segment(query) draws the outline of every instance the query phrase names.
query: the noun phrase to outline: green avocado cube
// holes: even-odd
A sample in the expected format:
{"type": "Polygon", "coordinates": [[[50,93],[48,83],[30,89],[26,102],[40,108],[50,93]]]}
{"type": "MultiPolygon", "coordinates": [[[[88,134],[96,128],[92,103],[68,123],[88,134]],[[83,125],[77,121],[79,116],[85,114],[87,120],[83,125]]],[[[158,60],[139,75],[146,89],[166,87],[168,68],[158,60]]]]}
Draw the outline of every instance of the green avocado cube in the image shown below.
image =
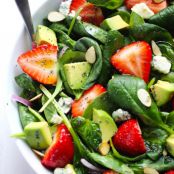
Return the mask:
{"type": "Polygon", "coordinates": [[[47,27],[42,25],[38,25],[35,36],[35,41],[37,45],[42,45],[40,44],[48,43],[52,45],[57,46],[57,40],[56,35],[54,31],[47,27]]]}
{"type": "Polygon", "coordinates": [[[174,157],[174,135],[173,134],[169,136],[166,140],[166,146],[169,153],[174,157]]]}
{"type": "Polygon", "coordinates": [[[66,77],[68,83],[71,89],[79,89],[83,86],[87,79],[89,75],[91,69],[91,65],[87,62],[76,62],[78,63],[73,63],[65,64],[64,66],[64,70],[66,77]]]}
{"type": "Polygon", "coordinates": [[[28,143],[31,148],[39,150],[43,150],[47,148],[51,145],[52,141],[52,138],[50,130],[47,122],[33,122],[29,124],[24,128],[24,131],[27,143],[28,143]]]}
{"type": "Polygon", "coordinates": [[[124,28],[129,27],[129,24],[128,24],[122,19],[120,15],[116,15],[116,16],[109,18],[106,19],[102,22],[101,27],[106,30],[119,30],[124,28]]]}

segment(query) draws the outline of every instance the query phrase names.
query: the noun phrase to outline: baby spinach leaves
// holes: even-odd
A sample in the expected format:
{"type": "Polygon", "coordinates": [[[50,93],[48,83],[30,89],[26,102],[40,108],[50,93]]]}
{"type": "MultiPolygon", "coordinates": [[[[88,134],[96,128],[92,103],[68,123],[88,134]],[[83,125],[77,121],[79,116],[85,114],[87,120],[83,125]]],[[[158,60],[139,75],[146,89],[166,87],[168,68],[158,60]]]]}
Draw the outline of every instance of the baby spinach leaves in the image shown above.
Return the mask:
{"type": "Polygon", "coordinates": [[[137,40],[137,41],[142,40],[149,42],[153,41],[151,40],[158,41],[167,41],[173,43],[172,37],[170,33],[165,29],[156,25],[147,23],[143,23],[145,24],[138,25],[134,25],[134,26],[130,28],[130,34],[133,38],[137,40]]]}
{"type": "Polygon", "coordinates": [[[96,60],[92,67],[88,78],[85,84],[82,88],[83,90],[87,89],[92,86],[95,82],[96,80],[99,76],[101,72],[102,66],[102,53],[100,47],[96,41],[90,38],[84,37],[82,38],[77,41],[75,46],[74,49],[79,51],[86,52],[92,45],[95,48],[96,60]]]}
{"type": "Polygon", "coordinates": [[[144,24],[144,19],[136,13],[132,11],[131,15],[130,16],[130,25],[132,28],[132,26],[144,24]]]}
{"type": "Polygon", "coordinates": [[[115,9],[119,7],[123,4],[123,0],[106,0],[108,1],[104,0],[86,0],[91,3],[92,3],[97,6],[103,7],[109,9],[115,9]]]}
{"type": "Polygon", "coordinates": [[[90,120],[86,119],[82,117],[77,117],[73,119],[72,118],[71,123],[74,129],[79,135],[82,139],[84,143],[85,142],[86,145],[95,150],[97,150],[99,146],[99,145],[102,141],[101,136],[101,132],[98,124],[97,124],[90,120]]]}

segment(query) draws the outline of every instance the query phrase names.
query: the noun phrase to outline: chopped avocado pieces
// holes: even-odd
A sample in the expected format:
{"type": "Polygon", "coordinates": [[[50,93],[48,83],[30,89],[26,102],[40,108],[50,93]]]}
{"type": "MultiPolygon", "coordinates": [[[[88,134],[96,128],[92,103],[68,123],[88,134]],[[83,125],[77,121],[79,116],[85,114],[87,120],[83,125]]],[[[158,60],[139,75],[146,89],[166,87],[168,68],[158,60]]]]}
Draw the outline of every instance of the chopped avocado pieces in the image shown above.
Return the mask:
{"type": "Polygon", "coordinates": [[[42,150],[47,148],[51,145],[52,139],[50,130],[47,122],[33,122],[29,124],[24,128],[24,132],[25,134],[26,140],[30,147],[38,150],[42,150]]]}
{"type": "Polygon", "coordinates": [[[91,65],[87,62],[76,62],[78,63],[73,63],[65,64],[64,66],[64,70],[67,80],[68,83],[71,89],[79,89],[83,86],[87,79],[89,75],[91,69],[91,65]]]}
{"type": "Polygon", "coordinates": [[[94,122],[99,124],[101,132],[102,132],[102,141],[103,143],[108,142],[115,133],[117,129],[116,125],[114,121],[110,115],[106,112],[102,110],[98,110],[94,109],[93,112],[93,120],[94,122]]]}
{"type": "Polygon", "coordinates": [[[68,164],[64,167],[66,168],[57,168],[55,169],[54,174],[76,174],[75,170],[74,169],[73,165],[69,164],[68,164]]]}
{"type": "Polygon", "coordinates": [[[154,99],[155,99],[158,106],[161,106],[167,103],[172,97],[174,93],[174,83],[170,83],[165,81],[158,80],[158,82],[154,85],[152,85],[151,89],[154,99]]]}
{"type": "Polygon", "coordinates": [[[56,33],[55,35],[54,31],[47,27],[42,25],[38,25],[36,32],[35,39],[36,44],[38,45],[46,43],[50,43],[49,44],[57,46],[57,42],[56,33]]]}
{"type": "Polygon", "coordinates": [[[119,30],[125,28],[129,26],[129,24],[128,24],[122,19],[120,15],[116,15],[116,16],[109,18],[106,19],[102,22],[101,27],[106,30],[119,30]]]}
{"type": "Polygon", "coordinates": [[[169,153],[174,157],[174,135],[173,134],[169,136],[166,140],[166,146],[169,153]]]}

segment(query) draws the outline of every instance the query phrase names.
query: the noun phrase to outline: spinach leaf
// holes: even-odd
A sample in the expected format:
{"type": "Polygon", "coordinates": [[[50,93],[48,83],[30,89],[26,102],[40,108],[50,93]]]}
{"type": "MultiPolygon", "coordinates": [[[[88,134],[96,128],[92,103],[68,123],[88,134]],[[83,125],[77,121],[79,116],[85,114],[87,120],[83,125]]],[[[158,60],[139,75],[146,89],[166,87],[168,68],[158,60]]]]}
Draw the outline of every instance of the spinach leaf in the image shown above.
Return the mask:
{"type": "Polygon", "coordinates": [[[170,112],[170,113],[167,117],[166,124],[167,124],[172,128],[174,129],[174,111],[170,112]]]}
{"type": "Polygon", "coordinates": [[[104,0],[86,0],[89,2],[97,6],[103,7],[109,9],[115,9],[119,7],[123,4],[123,0],[106,0],[108,1],[104,0]]]}
{"type": "Polygon", "coordinates": [[[18,104],[18,110],[21,123],[23,128],[29,124],[29,123],[33,122],[37,122],[39,120],[29,111],[28,107],[25,106],[19,103],[18,104]]]}
{"type": "Polygon", "coordinates": [[[173,43],[172,37],[170,33],[165,29],[156,25],[152,24],[145,23],[140,25],[135,25],[132,27],[130,27],[130,35],[135,39],[139,41],[139,40],[143,40],[149,42],[153,41],[151,40],[158,41],[167,41],[173,43]]]}
{"type": "Polygon", "coordinates": [[[48,27],[51,29],[55,32],[63,31],[63,32],[67,33],[68,31],[67,27],[64,25],[60,23],[53,23],[48,27]]]}
{"type": "Polygon", "coordinates": [[[132,170],[125,164],[117,159],[116,160],[113,156],[109,155],[103,156],[96,153],[89,153],[90,158],[92,159],[99,164],[105,167],[113,170],[119,173],[120,174],[134,174],[132,170]]]}
{"type": "Polygon", "coordinates": [[[92,45],[95,49],[96,56],[96,60],[92,67],[90,72],[89,77],[88,77],[86,82],[82,88],[83,90],[87,89],[92,86],[95,82],[96,80],[99,76],[101,72],[102,66],[102,53],[100,47],[96,41],[90,38],[84,37],[82,38],[77,41],[75,47],[74,45],[74,49],[79,51],[86,52],[92,45]]]}
{"type": "Polygon", "coordinates": [[[174,83],[174,72],[171,72],[165,75],[162,75],[161,78],[161,80],[167,81],[173,83],[174,83]]]}
{"type": "Polygon", "coordinates": [[[59,30],[59,31],[56,32],[58,39],[59,42],[64,44],[71,48],[73,48],[76,43],[76,41],[75,41],[68,36],[65,32],[59,30]]]}
{"type": "Polygon", "coordinates": [[[83,117],[88,119],[92,119],[93,111],[93,109],[101,109],[105,111],[111,115],[114,110],[116,109],[115,105],[111,102],[110,98],[107,92],[106,92],[102,94],[92,101],[85,110],[83,116],[83,117]]]}
{"type": "Polygon", "coordinates": [[[144,20],[141,16],[136,13],[132,11],[131,15],[130,16],[130,24],[131,28],[132,26],[144,24],[144,20]]]}
{"type": "Polygon", "coordinates": [[[170,60],[172,65],[171,68],[172,71],[174,71],[174,45],[173,47],[170,43],[164,42],[159,42],[158,47],[159,45],[160,51],[161,51],[163,56],[164,56],[170,60]]]}
{"type": "Polygon", "coordinates": [[[101,142],[102,142],[101,133],[99,126],[99,125],[90,120],[86,119],[82,117],[77,117],[73,119],[72,118],[71,123],[74,129],[79,135],[82,139],[84,143],[85,142],[86,145],[95,150],[98,150],[98,148],[101,142]]]}
{"type": "Polygon", "coordinates": [[[172,32],[173,32],[174,28],[174,5],[170,6],[169,6],[163,10],[162,10],[158,13],[154,15],[150,18],[148,22],[154,24],[155,24],[164,28],[172,32]]]}
{"type": "Polygon", "coordinates": [[[39,90],[37,82],[33,81],[27,74],[23,73],[15,77],[15,80],[18,85],[19,86],[24,89],[29,91],[36,92],[39,90]]]}
{"type": "Polygon", "coordinates": [[[116,30],[112,30],[114,31],[109,31],[107,37],[104,47],[102,53],[103,51],[103,64],[100,76],[98,82],[101,84],[106,85],[106,84],[111,77],[112,76],[113,68],[110,62],[110,59],[113,54],[119,49],[124,46],[124,37],[121,33],[116,30]]]}
{"type": "MultiPolygon", "coordinates": [[[[101,42],[101,43],[105,43],[106,42],[107,32],[99,27],[96,26],[89,23],[81,22],[83,21],[76,20],[73,28],[73,32],[79,35],[80,36],[84,37],[84,36],[88,37],[92,37],[97,40],[101,42]]],[[[67,16],[66,21],[69,26],[72,20],[72,17],[68,17],[67,16]]]]}
{"type": "Polygon", "coordinates": [[[161,118],[161,116],[157,106],[153,100],[152,99],[152,103],[150,107],[147,107],[142,104],[138,98],[137,93],[139,89],[143,89],[147,90],[147,86],[145,82],[142,79],[135,77],[127,75],[115,75],[115,77],[109,81],[108,87],[108,91],[109,95],[115,104],[121,108],[125,110],[129,111],[139,117],[146,125],[157,126],[158,126],[166,130],[171,133],[173,133],[173,132],[168,126],[164,124],[161,118]]]}
{"type": "Polygon", "coordinates": [[[85,61],[85,53],[83,52],[77,51],[67,50],[63,55],[63,56],[58,59],[59,66],[60,72],[60,73],[64,86],[65,87],[67,92],[71,94],[76,96],[77,95],[82,92],[82,90],[78,91],[77,90],[73,90],[69,87],[66,77],[63,66],[66,64],[70,63],[79,62],[85,61]]]}
{"type": "MultiPolygon", "coordinates": [[[[51,103],[44,109],[44,113],[45,117],[48,122],[48,123],[52,123],[51,120],[53,116],[57,114],[57,113],[56,109],[52,103],[51,103]]],[[[41,101],[42,101],[42,105],[43,105],[47,102],[48,98],[44,95],[43,94],[41,101]]]]}
{"type": "Polygon", "coordinates": [[[146,160],[142,160],[139,162],[129,165],[132,170],[133,170],[135,174],[139,174],[143,173],[141,174],[145,173],[143,171],[143,169],[146,167],[155,169],[160,172],[163,172],[169,170],[174,169],[174,159],[169,156],[164,156],[166,157],[161,157],[158,161],[154,162],[150,160],[144,159],[146,160]]]}

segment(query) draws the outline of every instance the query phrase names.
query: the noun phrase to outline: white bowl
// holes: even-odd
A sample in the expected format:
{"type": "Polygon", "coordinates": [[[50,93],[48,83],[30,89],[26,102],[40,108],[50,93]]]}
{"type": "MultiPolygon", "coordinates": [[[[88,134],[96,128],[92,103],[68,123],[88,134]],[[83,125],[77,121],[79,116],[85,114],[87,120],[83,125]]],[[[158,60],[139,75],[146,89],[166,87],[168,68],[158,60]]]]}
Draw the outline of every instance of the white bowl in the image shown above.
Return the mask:
{"type": "MultiPolygon", "coordinates": [[[[4,76],[4,79],[2,79],[3,85],[3,93],[1,97],[6,101],[3,101],[3,108],[2,108],[9,123],[11,131],[12,134],[22,132],[22,128],[20,122],[17,108],[16,103],[12,102],[11,99],[12,94],[19,94],[20,90],[17,86],[14,80],[14,77],[20,73],[21,73],[21,71],[16,62],[18,56],[22,53],[29,49],[31,44],[29,39],[28,34],[24,28],[24,24],[23,26],[21,22],[20,26],[14,26],[12,27],[17,27],[21,29],[21,33],[15,33],[16,42],[17,43],[13,44],[13,48],[9,50],[10,54],[9,53],[10,57],[4,61],[4,65],[2,65],[7,67],[2,67],[4,76]]],[[[21,153],[29,164],[37,174],[51,174],[51,172],[45,169],[42,165],[40,161],[25,142],[21,140],[16,140],[17,145],[21,153]]],[[[41,23],[42,19],[47,16],[48,12],[54,10],[58,9],[59,4],[61,0],[45,0],[47,1],[42,1],[41,6],[36,12],[33,16],[34,26],[36,27],[37,25],[41,23]]]]}

